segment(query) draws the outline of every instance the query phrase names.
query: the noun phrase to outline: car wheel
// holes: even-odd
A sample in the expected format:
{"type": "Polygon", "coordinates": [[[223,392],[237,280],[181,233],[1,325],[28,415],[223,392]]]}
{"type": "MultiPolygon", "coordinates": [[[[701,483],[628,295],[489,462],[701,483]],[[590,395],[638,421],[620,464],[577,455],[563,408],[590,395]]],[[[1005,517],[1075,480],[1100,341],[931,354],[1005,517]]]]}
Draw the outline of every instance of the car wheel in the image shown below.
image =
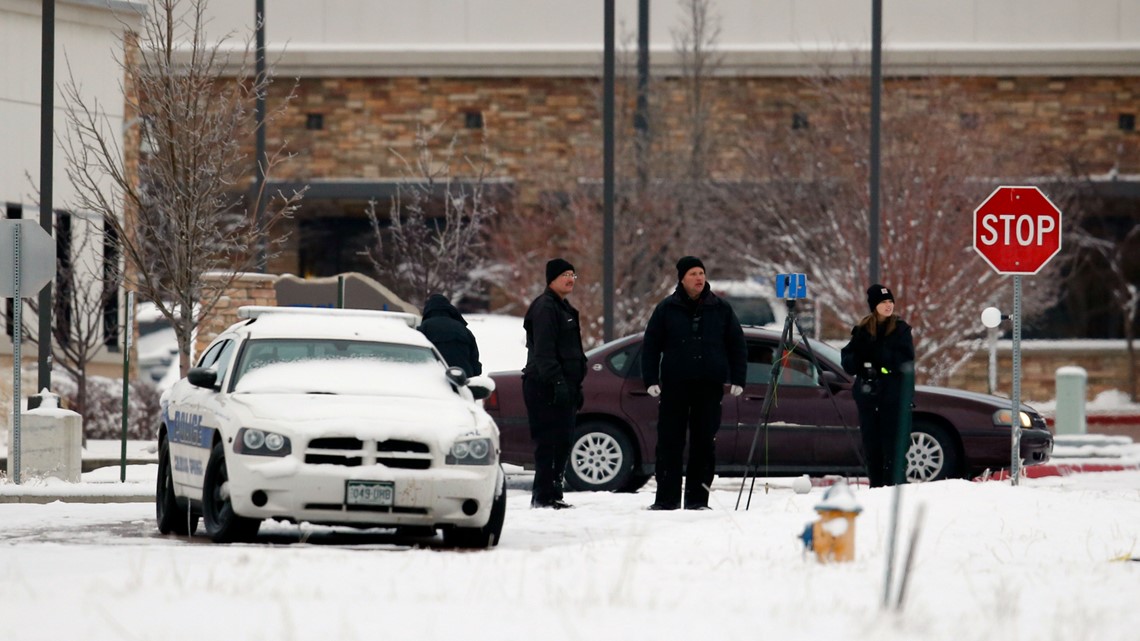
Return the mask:
{"type": "Polygon", "coordinates": [[[260,525],[260,520],[242,517],[234,513],[230,496],[228,472],[222,442],[214,444],[204,475],[203,484],[203,513],[207,534],[216,543],[242,542],[252,540],[255,536],[260,525]]]}
{"type": "Polygon", "coordinates": [[[168,441],[164,438],[160,443],[158,465],[159,463],[156,488],[156,518],[159,531],[163,534],[192,535],[197,529],[199,519],[188,510],[180,506],[175,495],[168,441]]]}
{"type": "Polygon", "coordinates": [[[444,531],[444,544],[449,546],[472,549],[484,549],[498,545],[505,520],[507,497],[505,478],[505,473],[500,467],[496,493],[487,524],[480,528],[470,528],[454,527],[444,531]]]}
{"type": "Polygon", "coordinates": [[[957,450],[952,438],[944,428],[924,421],[916,421],[913,426],[910,441],[910,446],[906,454],[907,467],[906,472],[907,482],[914,483],[934,481],[952,477],[957,474],[958,464],[957,450]]]}
{"type": "Polygon", "coordinates": [[[567,483],[572,489],[580,491],[623,491],[630,485],[634,476],[635,451],[630,439],[623,431],[612,424],[599,421],[590,421],[579,425],[574,435],[566,475],[567,483]]]}

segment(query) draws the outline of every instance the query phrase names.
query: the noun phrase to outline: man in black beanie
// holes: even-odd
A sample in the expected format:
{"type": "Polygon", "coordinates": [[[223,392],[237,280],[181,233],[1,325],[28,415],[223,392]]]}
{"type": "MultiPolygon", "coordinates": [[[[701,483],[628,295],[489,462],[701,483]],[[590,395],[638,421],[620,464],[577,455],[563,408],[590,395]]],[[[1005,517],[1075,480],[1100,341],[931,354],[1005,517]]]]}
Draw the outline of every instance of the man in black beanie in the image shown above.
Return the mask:
{"type": "Polygon", "coordinates": [[[715,436],[720,424],[722,399],[728,382],[732,396],[741,395],[746,378],[747,354],[742,327],[731,306],[713,294],[708,286],[703,262],[698,258],[686,255],[677,262],[678,284],[674,292],[657,305],[647,325],[642,351],[643,378],[649,395],[660,398],[655,472],[657,483],[656,499],[649,510],[675,510],[683,505],[685,509],[708,509],[709,490],[715,474],[715,436]],[[687,435],[689,442],[689,458],[682,497],[682,459],[687,435]]]}
{"type": "Polygon", "coordinates": [[[572,264],[560,257],[546,263],[546,289],[531,303],[524,320],[528,355],[523,374],[523,389],[531,435],[535,445],[535,474],[532,492],[532,507],[561,509],[572,507],[563,500],[563,480],[570,453],[572,433],[575,427],[575,416],[583,401],[582,385],[586,372],[586,360],[582,345],[578,311],[565,299],[573,290],[577,277],[572,264]]]}

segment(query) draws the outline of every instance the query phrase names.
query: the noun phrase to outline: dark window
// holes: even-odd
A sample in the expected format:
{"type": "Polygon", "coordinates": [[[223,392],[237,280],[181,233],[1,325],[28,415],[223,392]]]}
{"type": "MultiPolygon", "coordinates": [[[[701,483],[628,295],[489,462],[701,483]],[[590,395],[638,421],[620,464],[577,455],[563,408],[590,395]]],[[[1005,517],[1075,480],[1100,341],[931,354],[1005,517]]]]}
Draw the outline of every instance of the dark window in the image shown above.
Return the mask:
{"type": "Polygon", "coordinates": [[[484,125],[483,115],[481,111],[469,111],[465,113],[465,127],[469,129],[482,129],[484,125]]]}
{"type": "Polygon", "coordinates": [[[796,130],[807,129],[809,128],[809,122],[807,114],[801,113],[794,113],[792,119],[792,129],[796,130]]]}
{"type": "Polygon", "coordinates": [[[306,119],[306,129],[311,130],[323,130],[323,114],[317,113],[308,113],[306,119]]]}
{"type": "Polygon", "coordinates": [[[71,334],[71,324],[73,320],[73,288],[84,286],[77,282],[78,275],[73,266],[73,258],[71,254],[72,240],[72,215],[65,211],[56,212],[55,231],[55,239],[57,262],[57,276],[55,280],[56,290],[53,296],[53,335],[63,347],[69,346],[71,334]]]}
{"type": "Polygon", "coordinates": [[[1126,131],[1134,131],[1135,129],[1136,119],[1135,114],[1127,113],[1125,114],[1120,114],[1118,120],[1119,129],[1126,131]]]}
{"type": "Polygon", "coordinates": [[[614,372],[625,378],[635,378],[640,379],[642,376],[642,371],[640,353],[641,343],[634,343],[610,355],[607,360],[609,365],[614,372]]]}

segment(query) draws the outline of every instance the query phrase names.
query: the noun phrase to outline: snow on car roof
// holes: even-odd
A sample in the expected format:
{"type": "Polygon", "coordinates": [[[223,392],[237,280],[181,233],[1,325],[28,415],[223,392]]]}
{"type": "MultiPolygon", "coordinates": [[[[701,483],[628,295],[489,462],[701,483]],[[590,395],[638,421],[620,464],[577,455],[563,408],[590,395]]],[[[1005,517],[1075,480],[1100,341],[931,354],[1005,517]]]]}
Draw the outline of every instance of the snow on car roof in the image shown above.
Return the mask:
{"type": "Polygon", "coordinates": [[[418,331],[414,329],[417,319],[415,315],[397,312],[319,308],[259,307],[241,307],[239,311],[239,317],[251,319],[234,328],[239,331],[261,338],[273,337],[278,338],[349,338],[398,343],[430,347],[430,342],[418,331]]]}

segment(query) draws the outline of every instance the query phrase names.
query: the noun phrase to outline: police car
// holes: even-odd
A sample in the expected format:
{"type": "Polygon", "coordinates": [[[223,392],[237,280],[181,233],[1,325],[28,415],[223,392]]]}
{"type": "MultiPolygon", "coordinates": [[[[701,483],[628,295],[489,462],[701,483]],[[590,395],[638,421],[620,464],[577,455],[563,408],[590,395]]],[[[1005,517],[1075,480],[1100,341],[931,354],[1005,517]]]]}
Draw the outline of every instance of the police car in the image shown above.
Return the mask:
{"type": "Polygon", "coordinates": [[[259,307],[242,307],[237,322],[215,338],[189,373],[164,395],[156,499],[158,529],[164,534],[193,535],[201,516],[208,536],[215,542],[251,541],[264,519],[364,527],[403,527],[442,530],[445,544],[476,549],[497,545],[505,518],[506,496],[498,427],[477,401],[489,395],[495,384],[486,377],[466,378],[460,368],[450,368],[416,327],[415,315],[373,311],[259,307]]]}

